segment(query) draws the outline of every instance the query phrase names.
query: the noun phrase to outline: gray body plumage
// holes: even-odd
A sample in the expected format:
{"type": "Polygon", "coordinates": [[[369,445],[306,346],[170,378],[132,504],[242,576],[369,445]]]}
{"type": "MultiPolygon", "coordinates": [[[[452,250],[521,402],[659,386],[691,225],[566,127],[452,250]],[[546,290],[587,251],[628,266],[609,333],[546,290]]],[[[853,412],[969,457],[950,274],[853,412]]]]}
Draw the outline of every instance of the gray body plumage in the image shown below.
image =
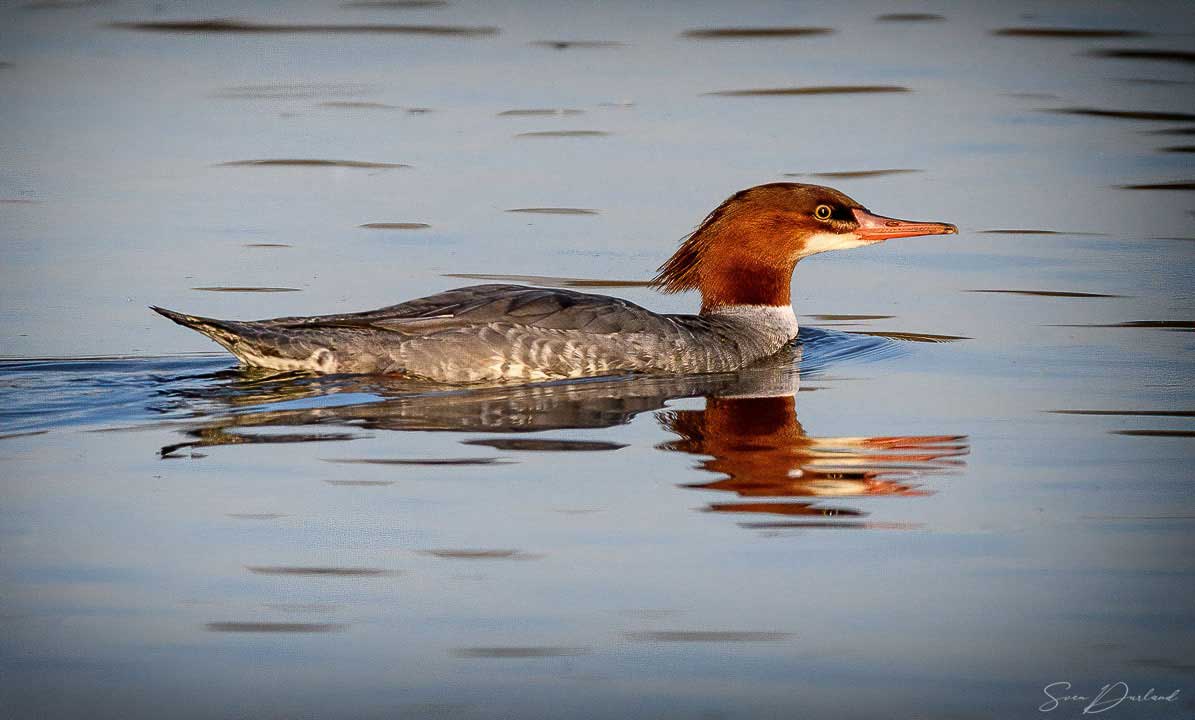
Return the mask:
{"type": "Polygon", "coordinates": [[[447,383],[463,383],[564,378],[631,372],[680,374],[732,371],[775,353],[797,335],[797,324],[790,307],[732,306],[701,315],[661,315],[619,298],[564,290],[505,285],[482,285],[457,289],[368,312],[310,317],[288,317],[257,321],[223,321],[153,308],[176,322],[208,335],[248,365],[283,370],[303,370],[327,373],[389,373],[447,383]]]}

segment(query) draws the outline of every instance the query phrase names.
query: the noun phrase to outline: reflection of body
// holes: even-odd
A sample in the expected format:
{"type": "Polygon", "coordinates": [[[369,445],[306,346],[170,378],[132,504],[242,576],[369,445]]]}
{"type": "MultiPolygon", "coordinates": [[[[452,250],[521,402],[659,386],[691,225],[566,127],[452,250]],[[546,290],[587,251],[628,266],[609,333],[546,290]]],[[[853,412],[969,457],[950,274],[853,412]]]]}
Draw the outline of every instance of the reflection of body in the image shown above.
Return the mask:
{"type": "MultiPolygon", "coordinates": [[[[871,351],[882,341],[836,333],[821,333],[824,338],[805,359],[800,344],[736,373],[694,376],[628,378],[484,388],[438,392],[399,383],[389,386],[392,397],[369,403],[290,410],[244,410],[188,431],[193,440],[162,449],[165,455],[186,447],[353,439],[350,430],[435,431],[478,433],[525,433],[558,429],[603,428],[624,424],[641,413],[661,410],[670,399],[705,397],[707,406],[700,410],[663,410],[656,414],[661,426],[680,437],[657,446],[661,449],[705,456],[698,467],[724,477],[687,487],[730,492],[755,502],[713,504],[707,509],[720,512],[769,513],[788,515],[861,515],[860,511],[815,505],[819,498],[873,495],[920,496],[920,477],[957,466],[967,449],[965,436],[810,437],[795,415],[800,364],[818,366],[820,354],[842,358],[846,343],[871,351]],[[293,427],[338,425],[341,432],[254,433],[252,427],[293,427]],[[762,502],[766,498],[803,498],[801,502],[762,502]]],[[[347,379],[340,390],[386,392],[384,383],[347,379]]],[[[277,400],[293,399],[293,381],[281,383],[277,400]]],[[[261,386],[244,390],[259,404],[269,401],[261,386]]],[[[502,449],[506,443],[468,440],[502,449]]],[[[236,394],[223,400],[236,403],[236,394]]]]}
{"type": "Polygon", "coordinates": [[[654,284],[664,292],[699,291],[703,301],[699,315],[661,315],[619,298],[562,290],[503,285],[485,285],[462,288],[365,313],[250,321],[222,321],[153,308],[176,322],[206,334],[250,366],[329,373],[385,373],[446,383],[475,383],[502,380],[537,380],[632,373],[684,374],[734,371],[777,352],[798,335],[797,321],[791,305],[791,277],[799,259],[822,252],[877,243],[890,238],[957,232],[953,226],[940,223],[916,223],[873,215],[856,202],[834,189],[791,183],[776,183],[743,190],[719,205],[661,268],[654,284]]]}
{"type": "MultiPolygon", "coordinates": [[[[663,427],[680,437],[657,447],[708,457],[699,463],[699,468],[725,476],[718,481],[686,485],[691,488],[723,491],[750,498],[816,498],[879,495],[914,496],[928,494],[918,488],[918,479],[924,474],[952,466],[967,449],[964,436],[810,437],[798,420],[796,410],[799,376],[778,366],[764,367],[753,373],[743,373],[744,382],[720,394],[707,396],[705,409],[666,411],[657,415],[663,427]]],[[[711,503],[709,511],[791,515],[852,516],[864,514],[853,509],[822,507],[814,501],[778,502],[711,503]]]]}
{"type": "Polygon", "coordinates": [[[727,476],[723,479],[690,487],[733,492],[744,497],[834,497],[864,495],[923,495],[913,482],[924,471],[947,466],[943,461],[965,452],[963,436],[925,436],[816,438],[806,435],[795,414],[795,396],[762,398],[709,398],[705,410],[664,413],[660,418],[666,428],[682,437],[659,447],[712,457],[700,463],[700,468],[727,476]]]}

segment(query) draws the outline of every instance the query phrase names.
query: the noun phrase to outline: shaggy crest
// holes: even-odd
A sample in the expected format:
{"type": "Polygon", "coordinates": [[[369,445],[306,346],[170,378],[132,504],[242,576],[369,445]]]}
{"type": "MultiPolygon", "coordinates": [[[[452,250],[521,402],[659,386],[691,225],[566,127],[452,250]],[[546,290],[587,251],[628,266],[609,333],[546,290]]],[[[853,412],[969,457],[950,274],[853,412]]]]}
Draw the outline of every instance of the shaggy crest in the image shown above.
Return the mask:
{"type": "Polygon", "coordinates": [[[657,271],[657,275],[652,279],[652,286],[663,293],[670,294],[699,289],[699,276],[698,269],[707,250],[725,227],[730,210],[742,197],[747,191],[740,191],[730,197],[709,213],[697,228],[683,239],[679,248],[657,271]]]}

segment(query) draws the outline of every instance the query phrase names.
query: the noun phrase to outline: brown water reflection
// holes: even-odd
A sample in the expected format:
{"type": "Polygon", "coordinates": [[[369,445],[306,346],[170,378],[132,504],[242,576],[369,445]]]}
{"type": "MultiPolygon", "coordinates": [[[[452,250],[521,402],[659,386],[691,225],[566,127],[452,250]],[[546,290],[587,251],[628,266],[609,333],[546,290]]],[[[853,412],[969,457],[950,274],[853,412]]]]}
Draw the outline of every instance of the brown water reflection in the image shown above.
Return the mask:
{"type": "Polygon", "coordinates": [[[560,215],[596,215],[600,212],[593,209],[583,208],[561,207],[526,207],[506,209],[506,212],[513,213],[537,214],[560,215]]]}
{"type": "MultiPolygon", "coordinates": [[[[711,457],[698,463],[699,468],[725,476],[712,482],[687,485],[691,488],[729,492],[742,497],[853,497],[874,495],[919,496],[929,494],[918,482],[926,475],[958,467],[969,449],[965,436],[851,437],[810,437],[796,418],[794,396],[764,398],[708,398],[705,410],[661,413],[661,424],[681,438],[661,445],[660,449],[711,457]]],[[[770,508],[765,505],[711,505],[705,509],[714,512],[752,512],[827,516],[861,516],[863,512],[849,508],[823,508],[811,503],[804,505],[785,504],[770,508]]]]}
{"type": "Polygon", "coordinates": [[[896,169],[885,169],[850,171],[840,171],[809,173],[785,173],[784,177],[801,177],[805,176],[826,179],[855,179],[903,174],[924,172],[924,170],[900,168],[896,169]]]}
{"type": "Polygon", "coordinates": [[[1017,28],[1003,28],[991,31],[993,35],[999,36],[1022,37],[1055,38],[1063,39],[1072,38],[1121,38],[1149,36],[1149,33],[1133,30],[1092,28],[1065,28],[1043,27],[1021,27],[1017,28]]]}
{"type": "Polygon", "coordinates": [[[1118,186],[1122,189],[1143,190],[1177,190],[1186,191],[1195,190],[1195,181],[1176,181],[1170,182],[1135,184],[1124,185],[1118,186]]]}
{"type": "Polygon", "coordinates": [[[500,33],[497,27],[484,26],[480,27],[437,25],[344,24],[307,24],[265,23],[226,19],[201,20],[119,22],[109,23],[110,28],[152,32],[196,34],[205,33],[252,34],[386,34],[409,35],[453,36],[459,37],[493,35],[500,33]]]}
{"type": "Polygon", "coordinates": [[[1047,412],[1058,414],[1102,416],[1180,417],[1195,417],[1195,410],[1144,410],[1128,409],[1126,410],[1052,410],[1047,412]]]}
{"type": "Polygon", "coordinates": [[[220,166],[232,167],[243,166],[270,167],[330,167],[380,169],[387,169],[410,168],[410,165],[395,163],[343,160],[315,159],[256,159],[252,160],[231,161],[220,163],[220,166]]]}
{"type": "Polygon", "coordinates": [[[542,47],[559,50],[575,48],[590,49],[624,47],[627,44],[619,41],[587,40],[542,40],[530,42],[529,45],[537,47],[542,47]]]}
{"type": "Polygon", "coordinates": [[[708,718],[1037,717],[1044,683],[1066,678],[1082,693],[1122,679],[1136,691],[1185,689],[1173,706],[1126,702],[1106,718],[1164,715],[1190,693],[1192,611],[1180,600],[1193,575],[1193,437],[1109,431],[1195,432],[1190,332],[1174,328],[1044,328],[1044,324],[1194,320],[1195,195],[1189,154],[1158,150],[1195,144],[1191,0],[1130,3],[502,3],[333,0],[316,3],[109,3],[92,9],[25,11],[20,0],[0,6],[4,139],[0,213],[7,225],[1,305],[7,360],[0,369],[2,705],[8,717],[306,717],[708,718]],[[919,238],[810,259],[797,274],[793,302],[805,326],[838,323],[941,344],[845,336],[878,355],[803,366],[800,390],[752,377],[620,378],[458,390],[377,379],[244,373],[202,339],[144,316],[147,302],[239,318],[380,306],[462,284],[442,272],[521,273],[520,281],[610,292],[667,313],[691,311],[695,296],[656,296],[638,288],[700,214],[735,190],[772,179],[833,185],[885,215],[945,218],[971,229],[949,242],[919,238]],[[1141,29],[1157,37],[1116,39],[991,36],[994,28],[1141,29]],[[352,25],[501,26],[499,35],[350,33],[352,25]],[[102,23],[235,17],[249,28],[118,30],[102,23]],[[835,35],[682,37],[687,29],[831,27],[835,35]],[[214,167],[219,162],[258,159],[411,163],[412,170],[309,164],[214,167]],[[192,286],[290,286],[303,292],[244,295],[191,290],[192,286]],[[604,129],[611,137],[512,139],[516,132],[604,129]],[[322,460],[505,459],[484,465],[326,462],[322,460]],[[568,206],[598,214],[503,213],[504,209],[568,206]],[[399,570],[395,576],[317,574],[317,568],[399,570]],[[778,95],[698,97],[703,91],[779,89],[778,95]],[[358,229],[358,224],[425,222],[432,229],[358,229]],[[295,248],[241,247],[275,239],[295,248]],[[977,232],[1037,228],[1052,234],[977,232]],[[543,559],[491,557],[514,550],[543,559]]]}
{"type": "Polygon", "coordinates": [[[1185,438],[1190,437],[1195,438],[1195,430],[1176,430],[1154,429],[1130,429],[1126,430],[1120,430],[1108,431],[1112,434],[1128,436],[1151,437],[1185,438]]]}
{"type": "Polygon", "coordinates": [[[1153,111],[1115,110],[1085,107],[1044,108],[1042,112],[1122,119],[1176,122],[1195,121],[1195,114],[1180,112],[1153,111]]]}
{"type": "Polygon", "coordinates": [[[755,38],[782,38],[827,35],[835,33],[834,28],[820,27],[791,27],[740,27],[706,28],[688,30],[682,33],[683,37],[699,39],[732,39],[755,38]]]}
{"type": "Polygon", "coordinates": [[[793,637],[793,633],[768,631],[657,631],[647,632],[626,633],[626,638],[631,641],[655,643],[666,642],[687,642],[710,643],[743,642],[775,642],[789,639],[793,637]]]}
{"type": "Polygon", "coordinates": [[[335,623],[298,623],[276,622],[212,622],[205,625],[206,629],[211,632],[234,633],[323,633],[343,631],[349,627],[345,624],[335,623]]]}
{"type": "Polygon", "coordinates": [[[397,466],[466,466],[504,464],[511,462],[498,458],[489,457],[473,458],[442,458],[438,457],[413,459],[407,458],[324,458],[324,462],[344,464],[388,465],[397,466]]]}
{"type": "Polygon", "coordinates": [[[1123,298],[1123,295],[1080,292],[1035,290],[989,289],[972,289],[964,292],[975,293],[998,294],[1007,294],[1031,296],[1073,298],[1123,298]]]}
{"type": "Polygon", "coordinates": [[[756,96],[803,96],[853,94],[898,93],[912,92],[908,87],[889,85],[827,85],[825,86],[815,86],[727,90],[704,93],[709,96],[739,97],[756,96]]]}
{"type": "Polygon", "coordinates": [[[856,321],[871,320],[892,319],[896,316],[888,315],[874,315],[852,314],[815,314],[807,316],[822,321],[856,321]]]}
{"type": "Polygon", "coordinates": [[[593,137],[602,137],[607,136],[611,133],[605,131],[591,130],[555,130],[551,131],[538,131],[519,133],[514,137],[521,138],[570,138],[593,137]]]}
{"type": "MultiPolygon", "coordinates": [[[[345,424],[357,430],[478,432],[523,434],[550,430],[612,427],[625,424],[641,413],[654,412],[658,425],[678,437],[655,446],[659,450],[700,456],[697,467],[720,477],[683,487],[751,498],[810,498],[796,502],[711,503],[698,510],[715,514],[771,514],[818,517],[809,527],[836,526],[839,518],[860,518],[868,513],[849,507],[820,505],[822,499],[873,496],[919,497],[932,493],[923,487],[927,477],[962,468],[970,447],[966,435],[819,436],[810,435],[797,418],[800,353],[799,349],[738,373],[704,376],[617,378],[458,390],[438,389],[375,378],[322,379],[308,386],[292,380],[280,381],[280,399],[328,393],[328,382],[340,382],[339,392],[371,392],[383,399],[362,404],[279,410],[244,410],[182,430],[194,440],[162,448],[164,454],[189,446],[215,446],[248,442],[293,442],[302,435],[263,433],[266,428],[345,424]],[[703,409],[662,410],[669,401],[692,396],[706,399],[703,409]]],[[[538,452],[619,450],[627,445],[603,441],[531,437],[485,437],[461,441],[507,452],[538,452]]],[[[327,462],[405,466],[491,465],[508,461],[503,458],[334,458],[327,462]]],[[[429,550],[439,557],[510,557],[521,552],[510,550],[429,550]]],[[[259,404],[269,394],[260,382],[248,388],[259,404]]],[[[847,526],[895,528],[893,524],[867,523],[847,526]]],[[[237,405],[236,396],[211,398],[237,405]]]]}
{"type": "Polygon", "coordinates": [[[538,438],[493,438],[462,441],[467,445],[485,446],[507,451],[556,452],[586,452],[619,450],[628,446],[626,444],[592,440],[573,440],[538,438]]]}
{"type": "Polygon", "coordinates": [[[300,288],[278,287],[252,286],[206,286],[202,287],[193,287],[192,290],[210,292],[235,293],[272,293],[301,292],[300,288]]]}
{"type": "Polygon", "coordinates": [[[445,7],[450,4],[446,0],[348,0],[340,3],[341,7],[348,8],[389,9],[419,9],[445,7]]]}
{"type": "Polygon", "coordinates": [[[1101,324],[1097,323],[1089,324],[1073,324],[1057,325],[1057,327],[1117,328],[1152,329],[1158,329],[1182,332],[1195,332],[1195,321],[1177,320],[1142,320],[1101,324]]]}
{"type": "Polygon", "coordinates": [[[741,503],[711,503],[705,509],[710,512],[733,513],[757,513],[789,516],[846,517],[861,517],[869,514],[865,512],[845,507],[824,507],[811,502],[745,502],[741,503]]]}
{"type": "Polygon", "coordinates": [[[362,436],[352,433],[293,433],[262,435],[251,435],[228,432],[223,427],[205,427],[186,431],[186,434],[196,439],[191,441],[162,446],[159,455],[163,459],[176,457],[178,452],[185,449],[199,447],[251,444],[274,444],[324,442],[336,442],[354,439],[362,436]]]}
{"type": "Polygon", "coordinates": [[[289,566],[245,566],[252,574],[269,575],[290,575],[328,577],[369,577],[393,574],[395,572],[376,568],[359,567],[303,566],[299,567],[289,566]]]}
{"type": "Polygon", "coordinates": [[[808,521],[776,522],[768,521],[766,522],[749,522],[739,523],[739,527],[749,529],[765,531],[765,534],[772,535],[776,531],[788,530],[831,529],[909,530],[920,529],[925,525],[917,523],[869,522],[844,521],[840,522],[828,521],[808,521]]]}
{"type": "Polygon", "coordinates": [[[358,226],[361,228],[366,229],[393,230],[417,230],[430,228],[431,224],[416,222],[376,222],[372,223],[366,223],[358,226]]]}
{"type": "Polygon", "coordinates": [[[1092,56],[1108,58],[1146,60],[1183,63],[1188,64],[1195,63],[1195,52],[1159,49],[1136,49],[1119,48],[1115,49],[1101,49],[1090,51],[1092,56]]]}
{"type": "Polygon", "coordinates": [[[881,22],[937,22],[944,21],[946,18],[942,15],[930,13],[888,13],[876,17],[876,21],[881,22]]]}

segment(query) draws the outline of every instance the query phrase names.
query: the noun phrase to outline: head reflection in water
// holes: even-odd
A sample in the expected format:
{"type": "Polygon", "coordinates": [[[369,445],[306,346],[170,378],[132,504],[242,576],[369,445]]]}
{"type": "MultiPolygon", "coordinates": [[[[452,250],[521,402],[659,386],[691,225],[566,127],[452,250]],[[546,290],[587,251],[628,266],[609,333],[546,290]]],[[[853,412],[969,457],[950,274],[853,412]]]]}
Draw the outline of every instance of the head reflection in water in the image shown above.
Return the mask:
{"type": "Polygon", "coordinates": [[[866,527],[870,525],[823,520],[834,518],[858,518],[867,514],[859,510],[822,504],[824,499],[877,495],[920,496],[929,492],[919,489],[919,477],[956,466],[967,451],[965,436],[809,437],[797,419],[795,395],[771,397],[709,397],[705,409],[660,413],[661,423],[681,438],[657,447],[710,457],[700,462],[699,468],[725,476],[719,480],[685,485],[690,488],[730,492],[741,498],[803,498],[800,502],[767,501],[711,503],[706,509],[713,512],[812,517],[822,519],[745,524],[756,529],[829,526],[866,527]]]}
{"type": "MultiPolygon", "coordinates": [[[[895,525],[860,521],[866,512],[843,506],[840,499],[879,495],[913,497],[929,494],[920,487],[927,475],[960,468],[968,448],[965,435],[858,437],[819,437],[808,435],[796,416],[800,366],[815,368],[829,360],[885,354],[893,341],[812,330],[803,333],[806,357],[800,344],[764,363],[733,373],[693,376],[640,377],[453,390],[357,377],[250,377],[234,372],[229,382],[177,391],[188,402],[213,400],[239,410],[184,429],[187,440],[162,448],[162,457],[173,457],[190,448],[239,444],[344,441],[362,437],[360,430],[470,432],[461,442],[503,452],[575,448],[577,443],[504,441],[485,435],[539,432],[566,429],[602,429],[626,424],[641,413],[655,411],[659,425],[678,437],[656,446],[662,450],[702,456],[696,467],[717,476],[680,484],[684,487],[733,494],[702,509],[716,513],[785,516],[782,520],[742,523],[746,527],[764,529],[815,527],[891,527],[895,525]],[[337,393],[367,393],[368,403],[270,410],[271,404],[309,399],[320,402],[337,393]],[[700,410],[664,410],[667,401],[702,396],[707,404],[700,410]]],[[[374,459],[373,464],[422,465],[420,473],[434,472],[430,459],[374,459]]]]}

